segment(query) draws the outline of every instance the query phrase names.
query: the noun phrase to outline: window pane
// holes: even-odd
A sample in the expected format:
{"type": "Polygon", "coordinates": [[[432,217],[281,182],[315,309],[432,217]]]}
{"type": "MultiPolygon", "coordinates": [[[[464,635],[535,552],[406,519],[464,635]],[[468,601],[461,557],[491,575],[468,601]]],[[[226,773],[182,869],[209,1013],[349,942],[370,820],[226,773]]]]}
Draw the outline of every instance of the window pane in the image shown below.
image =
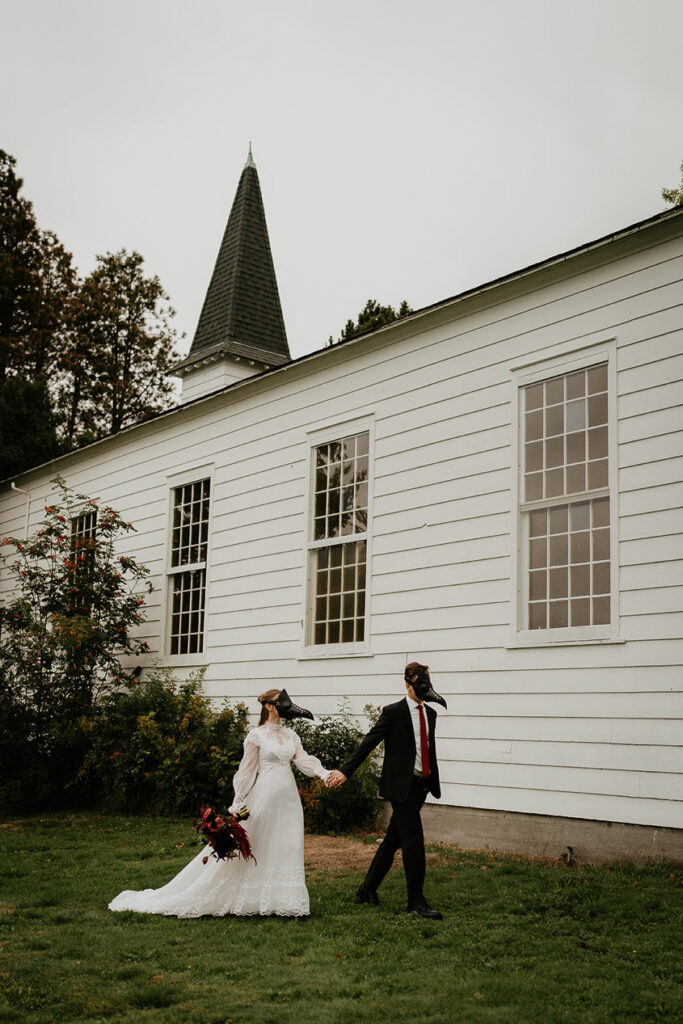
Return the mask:
{"type": "Polygon", "coordinates": [[[607,457],[608,453],[608,430],[606,426],[591,429],[589,432],[589,459],[594,460],[607,457]]]}
{"type": "Polygon", "coordinates": [[[568,568],[551,568],[549,574],[550,578],[549,597],[553,599],[563,598],[567,596],[568,590],[568,568]]]}
{"type": "Polygon", "coordinates": [[[538,440],[543,437],[543,410],[527,413],[525,419],[525,437],[526,441],[538,440]]]}
{"type": "Polygon", "coordinates": [[[545,535],[546,531],[547,515],[545,508],[539,510],[535,510],[530,513],[530,527],[529,531],[531,537],[536,537],[541,535],[545,535]]]}
{"type": "Polygon", "coordinates": [[[596,489],[608,486],[608,459],[593,462],[589,462],[588,467],[588,483],[589,489],[596,489]]]}
{"type": "Polygon", "coordinates": [[[564,441],[563,437],[555,437],[545,442],[545,464],[546,468],[561,466],[564,464],[564,441]]]}
{"type": "Polygon", "coordinates": [[[590,594],[590,574],[588,565],[571,566],[571,593],[572,597],[578,597],[590,594]]]}
{"type": "Polygon", "coordinates": [[[585,461],[585,431],[579,431],[579,432],[568,434],[566,439],[567,453],[567,463],[576,463],[585,461]]]}
{"type": "Polygon", "coordinates": [[[572,466],[568,466],[566,472],[566,494],[575,494],[583,492],[586,488],[585,481],[585,463],[581,463],[572,466]]]}
{"type": "Polygon", "coordinates": [[[564,469],[553,469],[546,472],[545,476],[546,488],[546,496],[551,497],[556,497],[564,493],[564,469]]]}
{"type": "Polygon", "coordinates": [[[537,471],[543,468],[543,444],[540,442],[533,442],[525,446],[525,472],[537,471]]]}
{"type": "Polygon", "coordinates": [[[568,626],[568,601],[551,601],[549,605],[549,628],[561,628],[568,626]]]}
{"type": "Polygon", "coordinates": [[[540,600],[544,600],[547,596],[547,575],[545,570],[529,572],[529,596],[531,601],[540,600]]]}
{"type": "Polygon", "coordinates": [[[561,405],[546,408],[545,425],[545,433],[546,437],[564,433],[564,407],[561,405]]]}
{"type": "Polygon", "coordinates": [[[529,604],[529,629],[545,629],[547,621],[546,612],[546,603],[529,604]]]}
{"type": "Polygon", "coordinates": [[[596,563],[593,567],[593,585],[592,590],[594,595],[609,594],[610,590],[610,562],[596,563]]]}
{"type": "Polygon", "coordinates": [[[525,501],[534,501],[543,498],[543,473],[533,473],[526,476],[525,481],[525,501]]]}
{"type": "Polygon", "coordinates": [[[587,371],[588,383],[588,391],[591,395],[598,392],[607,391],[607,366],[605,364],[591,369],[587,371]]]}
{"type": "Polygon", "coordinates": [[[593,560],[600,561],[609,559],[610,555],[609,528],[593,530],[593,560]]]}
{"type": "Polygon", "coordinates": [[[588,426],[594,426],[607,423],[607,414],[608,410],[607,393],[588,398],[588,426]]]}
{"type": "Polygon", "coordinates": [[[590,624],[590,600],[586,599],[580,599],[570,601],[571,611],[571,626],[584,626],[590,624]]]}
{"type": "Polygon", "coordinates": [[[586,531],[585,532],[575,533],[571,533],[571,561],[572,565],[589,561],[590,553],[590,533],[586,531]]]}
{"type": "Polygon", "coordinates": [[[585,429],[585,401],[582,399],[567,403],[566,412],[566,427],[568,433],[585,429]]]}
{"type": "Polygon", "coordinates": [[[593,613],[593,624],[598,625],[609,624],[610,620],[610,599],[607,597],[599,597],[594,599],[592,603],[593,613]]]}
{"type": "Polygon", "coordinates": [[[530,540],[529,553],[530,568],[544,568],[547,563],[547,542],[545,538],[540,539],[530,540]]]}
{"type": "Polygon", "coordinates": [[[545,382],[545,405],[552,405],[563,402],[564,396],[564,378],[560,377],[545,382]]]}
{"type": "Polygon", "coordinates": [[[550,537],[550,564],[553,566],[562,566],[568,564],[568,537],[565,533],[550,537]]]}
{"type": "Polygon", "coordinates": [[[604,498],[594,501],[592,504],[593,518],[593,527],[609,526],[609,498],[604,498]]]}
{"type": "Polygon", "coordinates": [[[587,530],[590,525],[590,506],[588,502],[582,502],[571,505],[571,525],[572,531],[587,530]]]}
{"type": "Polygon", "coordinates": [[[527,411],[542,407],[543,403],[543,383],[534,385],[525,388],[525,407],[527,411]]]}
{"type": "Polygon", "coordinates": [[[582,397],[585,393],[585,371],[581,371],[567,376],[566,381],[566,396],[568,400],[582,397]]]}
{"type": "Polygon", "coordinates": [[[567,532],[568,528],[568,506],[557,506],[549,510],[549,515],[550,533],[553,534],[567,532]]]}

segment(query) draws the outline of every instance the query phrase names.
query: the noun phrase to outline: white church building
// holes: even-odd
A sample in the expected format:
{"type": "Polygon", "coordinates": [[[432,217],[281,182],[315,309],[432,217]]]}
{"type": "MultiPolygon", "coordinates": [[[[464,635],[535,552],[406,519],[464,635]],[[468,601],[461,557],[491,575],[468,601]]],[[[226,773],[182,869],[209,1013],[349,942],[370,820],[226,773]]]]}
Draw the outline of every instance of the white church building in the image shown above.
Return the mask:
{"type": "MultiPolygon", "coordinates": [[[[427,838],[556,857],[572,846],[576,859],[683,859],[683,210],[676,208],[433,305],[361,337],[291,360],[277,289],[256,168],[250,158],[244,168],[190,352],[175,371],[182,377],[182,403],[156,417],[23,474],[0,484],[0,529],[16,536],[36,529],[58,471],[70,485],[113,506],[137,527],[126,547],[151,569],[154,586],[143,631],[154,658],[183,675],[203,665],[207,695],[244,701],[255,711],[256,694],[281,685],[317,715],[337,713],[344,697],[364,726],[363,707],[398,699],[406,660],[426,662],[449,710],[438,709],[437,741],[443,793],[423,810],[427,838]]],[[[11,584],[2,570],[0,600],[11,584]]]]}

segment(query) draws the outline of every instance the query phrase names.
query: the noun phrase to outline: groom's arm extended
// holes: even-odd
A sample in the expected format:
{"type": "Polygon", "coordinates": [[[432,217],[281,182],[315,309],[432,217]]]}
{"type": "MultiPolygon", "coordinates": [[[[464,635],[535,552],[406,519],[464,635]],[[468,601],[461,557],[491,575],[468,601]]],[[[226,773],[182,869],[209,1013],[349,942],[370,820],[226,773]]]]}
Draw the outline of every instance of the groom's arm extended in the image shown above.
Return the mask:
{"type": "Polygon", "coordinates": [[[348,779],[366,758],[386,737],[389,731],[390,720],[385,707],[378,720],[365,736],[356,749],[349,757],[340,768],[340,772],[348,779]]]}

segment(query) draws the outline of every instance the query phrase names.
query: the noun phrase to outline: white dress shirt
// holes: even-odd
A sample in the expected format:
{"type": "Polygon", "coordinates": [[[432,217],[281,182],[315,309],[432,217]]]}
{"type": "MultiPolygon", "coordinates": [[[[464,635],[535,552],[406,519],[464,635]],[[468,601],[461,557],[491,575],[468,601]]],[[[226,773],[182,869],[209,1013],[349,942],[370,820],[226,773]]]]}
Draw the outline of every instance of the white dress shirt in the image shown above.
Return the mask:
{"type": "MultiPolygon", "coordinates": [[[[422,776],[422,768],[421,745],[419,703],[415,701],[410,697],[406,695],[406,699],[411,715],[411,719],[415,738],[416,754],[414,769],[414,773],[422,776]]],[[[428,724],[424,705],[422,705],[425,718],[425,725],[428,731],[428,724]]]]}

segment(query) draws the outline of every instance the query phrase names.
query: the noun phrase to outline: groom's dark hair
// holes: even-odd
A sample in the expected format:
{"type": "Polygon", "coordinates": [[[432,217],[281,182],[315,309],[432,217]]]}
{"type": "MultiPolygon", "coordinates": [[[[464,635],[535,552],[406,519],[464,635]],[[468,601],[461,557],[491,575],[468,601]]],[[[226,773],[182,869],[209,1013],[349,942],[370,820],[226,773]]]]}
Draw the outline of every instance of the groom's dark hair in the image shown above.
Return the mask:
{"type": "Polygon", "coordinates": [[[428,666],[415,662],[408,663],[405,668],[404,677],[406,682],[408,682],[419,674],[421,670],[428,671],[428,666]]]}

